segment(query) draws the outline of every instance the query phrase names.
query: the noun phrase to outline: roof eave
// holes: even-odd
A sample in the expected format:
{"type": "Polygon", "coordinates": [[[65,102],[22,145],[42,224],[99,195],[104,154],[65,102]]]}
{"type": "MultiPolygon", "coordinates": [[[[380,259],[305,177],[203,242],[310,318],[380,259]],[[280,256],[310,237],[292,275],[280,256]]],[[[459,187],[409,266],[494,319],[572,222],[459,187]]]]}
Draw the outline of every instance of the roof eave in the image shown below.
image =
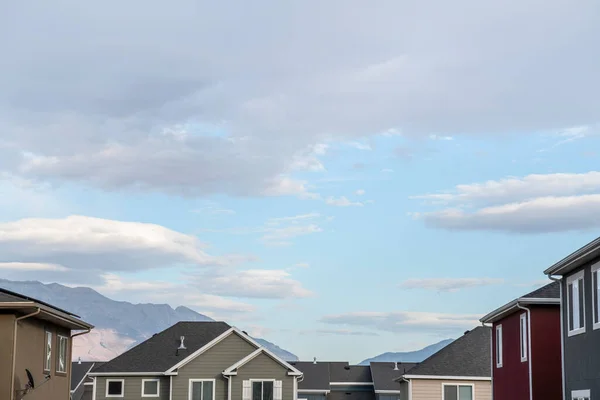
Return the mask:
{"type": "Polygon", "coordinates": [[[32,302],[15,302],[13,303],[0,303],[0,309],[16,310],[23,309],[39,308],[43,314],[48,315],[63,322],[68,325],[69,328],[73,330],[79,329],[84,330],[90,330],[94,328],[94,326],[70,315],[62,312],[52,307],[47,306],[43,304],[32,302]]]}
{"type": "Polygon", "coordinates": [[[495,310],[481,318],[479,321],[483,323],[491,323],[495,322],[509,314],[519,309],[519,304],[526,305],[560,305],[560,298],[531,298],[523,297],[514,300],[495,310]]]}
{"type": "Polygon", "coordinates": [[[545,270],[544,273],[549,276],[556,275],[562,275],[582,265],[586,262],[600,255],[600,237],[566,257],[545,270]]]}

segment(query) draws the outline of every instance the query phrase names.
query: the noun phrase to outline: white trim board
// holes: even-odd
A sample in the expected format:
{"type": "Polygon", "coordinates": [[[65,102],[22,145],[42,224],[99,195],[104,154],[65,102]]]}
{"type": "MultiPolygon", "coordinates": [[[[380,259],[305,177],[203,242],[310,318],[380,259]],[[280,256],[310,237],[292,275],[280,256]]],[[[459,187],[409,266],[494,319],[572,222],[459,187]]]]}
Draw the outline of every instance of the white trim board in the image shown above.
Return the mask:
{"type": "MultiPolygon", "coordinates": [[[[193,378],[188,380],[188,400],[192,400],[192,386],[194,382],[211,382],[212,384],[212,399],[215,400],[216,390],[216,379],[195,379],[193,378]]],[[[202,388],[202,393],[204,390],[204,388],[202,388]]]]}
{"type": "Polygon", "coordinates": [[[404,375],[403,378],[408,379],[418,379],[441,380],[447,380],[468,381],[491,381],[491,377],[476,377],[454,376],[446,376],[424,375],[404,375]]]}
{"type": "Polygon", "coordinates": [[[113,398],[114,397],[119,398],[123,398],[125,395],[125,388],[124,379],[106,379],[105,382],[105,397],[109,398],[109,397],[113,398]],[[117,395],[109,395],[108,390],[109,392],[109,383],[111,382],[121,382],[121,394],[117,395]]]}
{"type": "Polygon", "coordinates": [[[372,386],[375,384],[372,382],[330,382],[330,385],[335,386],[372,386]]]}
{"type": "Polygon", "coordinates": [[[303,373],[268,350],[264,347],[260,347],[252,353],[237,362],[225,370],[221,373],[228,376],[237,374],[236,370],[249,362],[255,358],[259,355],[264,353],[278,363],[289,370],[288,375],[291,376],[302,376],[303,373]]]}
{"type": "Polygon", "coordinates": [[[330,392],[330,390],[320,389],[298,389],[298,393],[301,394],[329,394],[330,392]]]}
{"type": "Polygon", "coordinates": [[[378,394],[401,394],[401,391],[399,390],[375,390],[375,393],[378,394]]]}
{"type": "Polygon", "coordinates": [[[165,374],[162,372],[115,372],[95,373],[93,372],[88,374],[91,377],[99,376],[97,377],[108,376],[162,376],[165,374]]]}

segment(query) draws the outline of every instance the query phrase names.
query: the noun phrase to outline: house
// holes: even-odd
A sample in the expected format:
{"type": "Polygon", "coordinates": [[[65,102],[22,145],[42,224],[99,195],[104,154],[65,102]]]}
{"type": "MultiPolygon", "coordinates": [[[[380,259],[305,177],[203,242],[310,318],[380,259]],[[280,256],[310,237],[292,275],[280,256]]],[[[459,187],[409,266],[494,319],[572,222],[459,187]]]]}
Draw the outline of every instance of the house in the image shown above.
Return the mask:
{"type": "Polygon", "coordinates": [[[493,400],[562,400],[560,309],[560,290],[558,282],[553,282],[512,301],[493,311],[482,318],[481,322],[492,325],[492,347],[493,359],[492,372],[493,400]]]}
{"type": "Polygon", "coordinates": [[[303,373],[303,377],[298,386],[298,400],[393,400],[406,399],[406,394],[401,394],[402,384],[395,379],[416,365],[415,363],[373,362],[368,366],[358,365],[351,365],[346,362],[290,362],[303,373]]]}
{"type": "Polygon", "coordinates": [[[19,400],[24,397],[28,400],[65,400],[69,398],[70,391],[72,338],[90,331],[94,327],[83,321],[76,315],[36,299],[0,288],[0,399],[19,400]]]}
{"type": "Polygon", "coordinates": [[[403,374],[397,380],[402,382],[401,392],[408,394],[400,399],[412,400],[491,400],[492,396],[491,381],[491,356],[490,352],[491,340],[491,327],[481,326],[468,331],[462,336],[403,374]]]}
{"type": "Polygon", "coordinates": [[[119,398],[126,400],[152,397],[157,400],[291,400],[297,399],[298,384],[303,375],[301,371],[262,347],[244,332],[230,326],[223,322],[204,321],[200,322],[180,322],[141,343],[89,373],[93,377],[92,400],[112,400],[119,398]]]}
{"type": "Polygon", "coordinates": [[[593,241],[556,263],[543,272],[551,278],[559,281],[561,297],[561,324],[563,360],[563,384],[565,394],[564,398],[571,400],[596,399],[600,398],[600,260],[600,237],[593,241]]]}
{"type": "Polygon", "coordinates": [[[80,360],[71,363],[71,395],[70,400],[92,400],[93,379],[88,375],[93,371],[102,365],[103,362],[94,361],[92,362],[84,362],[80,360]]]}

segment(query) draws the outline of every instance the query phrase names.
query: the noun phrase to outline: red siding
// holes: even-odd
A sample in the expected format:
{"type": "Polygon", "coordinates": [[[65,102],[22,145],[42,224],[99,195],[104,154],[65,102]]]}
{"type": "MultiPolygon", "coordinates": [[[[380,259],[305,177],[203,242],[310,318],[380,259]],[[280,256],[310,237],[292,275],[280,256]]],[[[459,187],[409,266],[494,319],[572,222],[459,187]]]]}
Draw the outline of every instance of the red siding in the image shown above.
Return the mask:
{"type": "Polygon", "coordinates": [[[534,400],[540,399],[549,400],[562,400],[562,384],[561,351],[560,309],[557,304],[556,306],[539,306],[531,307],[532,315],[532,360],[533,388],[534,400]]]}
{"type": "Polygon", "coordinates": [[[529,400],[529,371],[527,362],[521,362],[520,351],[520,316],[524,311],[514,313],[493,324],[492,356],[493,362],[493,400],[529,400]],[[499,369],[496,365],[496,326],[502,325],[503,359],[503,365],[499,369]]]}

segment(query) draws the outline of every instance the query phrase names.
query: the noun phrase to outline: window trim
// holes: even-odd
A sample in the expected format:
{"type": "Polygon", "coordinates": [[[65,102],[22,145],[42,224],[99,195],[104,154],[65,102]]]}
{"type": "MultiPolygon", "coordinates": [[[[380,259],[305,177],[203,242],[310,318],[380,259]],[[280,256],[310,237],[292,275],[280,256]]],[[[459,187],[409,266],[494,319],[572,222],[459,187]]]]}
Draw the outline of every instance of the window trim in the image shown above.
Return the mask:
{"type": "Polygon", "coordinates": [[[568,277],[566,281],[567,317],[567,333],[568,337],[569,337],[585,333],[586,329],[586,325],[585,290],[585,269],[584,269],[568,277]],[[571,330],[570,325],[571,312],[570,311],[571,301],[568,288],[570,284],[577,280],[581,280],[581,286],[583,302],[579,307],[583,307],[583,317],[582,326],[571,330]]]}
{"type": "MultiPolygon", "coordinates": [[[[192,400],[192,391],[193,383],[196,382],[212,382],[212,396],[213,400],[215,400],[216,392],[215,387],[216,389],[216,379],[201,379],[191,378],[190,380],[189,378],[188,389],[188,400],[192,400]]],[[[203,396],[203,389],[202,387],[201,400],[203,396]]]]}
{"type": "Polygon", "coordinates": [[[528,358],[528,328],[527,313],[525,312],[520,315],[519,321],[520,325],[520,356],[521,362],[526,362],[528,358]]]}
{"type": "Polygon", "coordinates": [[[106,384],[105,391],[105,397],[111,397],[113,398],[118,397],[120,398],[124,397],[125,393],[125,386],[124,384],[125,380],[123,379],[115,379],[107,378],[105,381],[105,386],[106,384]],[[107,392],[109,392],[109,383],[112,382],[120,382],[121,384],[121,394],[117,395],[111,395],[107,392]]]}
{"type": "Polygon", "coordinates": [[[63,335],[57,334],[57,348],[56,369],[56,373],[61,374],[67,374],[67,370],[68,366],[67,364],[68,356],[68,347],[69,341],[68,343],[69,338],[68,337],[63,335]],[[64,356],[64,370],[59,370],[61,353],[61,340],[65,339],[64,356]]]}
{"type": "Polygon", "coordinates": [[[503,333],[502,324],[500,324],[496,326],[495,333],[496,343],[495,350],[496,364],[496,368],[502,368],[503,364],[503,333]]]}
{"type": "Polygon", "coordinates": [[[51,373],[52,361],[52,353],[53,333],[49,330],[45,328],[44,341],[44,355],[43,368],[43,372],[47,373],[51,373]],[[48,346],[50,347],[50,351],[48,351],[48,346]],[[48,353],[50,353],[49,359],[48,357],[48,353]]]}
{"type": "Polygon", "coordinates": [[[156,378],[149,379],[148,377],[147,379],[142,379],[141,390],[141,397],[148,397],[150,398],[155,397],[160,397],[160,383],[161,385],[160,379],[156,378]],[[157,390],[156,394],[146,394],[145,391],[145,383],[148,382],[157,382],[157,390]]]}
{"type": "Polygon", "coordinates": [[[586,390],[575,390],[571,391],[571,399],[576,400],[574,399],[584,398],[591,399],[591,391],[588,389],[584,389],[586,390]]]}
{"type": "Polygon", "coordinates": [[[458,400],[460,395],[459,388],[462,386],[468,387],[467,386],[471,387],[472,391],[472,393],[471,391],[472,396],[471,400],[475,400],[475,384],[471,383],[463,383],[453,382],[455,383],[447,382],[442,382],[442,400],[445,400],[445,386],[456,386],[457,388],[457,398],[458,400]]]}
{"type": "Polygon", "coordinates": [[[600,261],[591,266],[591,273],[592,295],[592,311],[593,309],[592,318],[592,324],[593,330],[600,329],[600,309],[598,310],[596,309],[600,308],[600,261]],[[593,287],[594,281],[593,276],[597,271],[597,287],[593,287]],[[595,313],[598,312],[598,322],[594,321],[595,313]]]}
{"type": "Polygon", "coordinates": [[[276,379],[249,379],[251,387],[251,395],[253,399],[252,393],[253,395],[253,383],[256,382],[273,382],[273,399],[275,399],[275,382],[278,380],[276,379]]]}

